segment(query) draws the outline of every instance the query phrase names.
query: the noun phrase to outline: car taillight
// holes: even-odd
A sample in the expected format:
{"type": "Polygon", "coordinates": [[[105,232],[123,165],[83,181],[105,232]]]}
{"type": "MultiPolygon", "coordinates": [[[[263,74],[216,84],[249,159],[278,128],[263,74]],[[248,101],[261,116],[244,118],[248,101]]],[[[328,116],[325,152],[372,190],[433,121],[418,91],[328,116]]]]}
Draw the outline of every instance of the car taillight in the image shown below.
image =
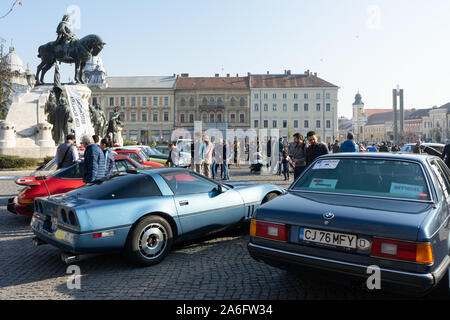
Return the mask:
{"type": "Polygon", "coordinates": [[[287,225],[274,223],[265,222],[254,220],[252,220],[251,225],[250,231],[250,235],[254,237],[259,237],[274,240],[286,242],[288,241],[288,230],[287,225]]]}
{"type": "Polygon", "coordinates": [[[378,238],[374,238],[373,241],[371,255],[373,257],[378,257],[390,259],[401,260],[417,263],[424,264],[432,264],[434,261],[432,250],[430,244],[425,244],[409,242],[378,238]]]}

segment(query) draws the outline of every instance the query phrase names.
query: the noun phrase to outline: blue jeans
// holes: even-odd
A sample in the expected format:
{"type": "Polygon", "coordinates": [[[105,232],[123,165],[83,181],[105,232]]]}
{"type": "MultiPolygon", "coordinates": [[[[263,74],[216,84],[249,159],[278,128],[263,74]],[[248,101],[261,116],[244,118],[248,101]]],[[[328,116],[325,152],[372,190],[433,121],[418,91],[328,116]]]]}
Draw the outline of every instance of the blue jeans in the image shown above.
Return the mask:
{"type": "Polygon", "coordinates": [[[222,165],[223,171],[223,178],[224,180],[228,180],[230,179],[229,174],[228,161],[224,161],[222,165]]]}
{"type": "Polygon", "coordinates": [[[211,164],[211,169],[212,179],[215,180],[216,178],[216,164],[215,162],[211,164]]]}

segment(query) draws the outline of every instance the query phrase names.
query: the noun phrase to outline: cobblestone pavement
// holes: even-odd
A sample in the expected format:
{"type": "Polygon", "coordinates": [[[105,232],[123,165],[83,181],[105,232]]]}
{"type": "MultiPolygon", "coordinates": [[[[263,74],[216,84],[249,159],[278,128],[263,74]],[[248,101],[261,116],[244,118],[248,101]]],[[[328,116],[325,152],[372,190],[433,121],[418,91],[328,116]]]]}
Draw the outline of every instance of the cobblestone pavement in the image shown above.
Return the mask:
{"type": "MultiPolygon", "coordinates": [[[[362,299],[399,298],[395,296],[369,294],[361,290],[314,280],[302,280],[297,276],[255,261],[250,257],[246,248],[249,238],[247,230],[229,231],[206,239],[179,245],[173,250],[161,264],[146,268],[139,268],[132,265],[119,255],[109,255],[95,256],[77,263],[81,270],[81,290],[69,290],[67,286],[69,276],[66,272],[68,266],[61,262],[58,250],[51,246],[34,247],[31,242],[32,236],[29,225],[30,218],[12,215],[6,211],[7,199],[18,194],[19,188],[13,181],[0,181],[0,299],[131,299],[212,300],[228,299],[235,300],[255,300],[278,299],[288,300],[317,299],[362,299]]],[[[288,188],[282,177],[251,175],[246,167],[232,170],[233,181],[254,181],[258,183],[275,183],[288,188]]],[[[13,174],[2,172],[0,176],[7,176],[13,174]]]]}

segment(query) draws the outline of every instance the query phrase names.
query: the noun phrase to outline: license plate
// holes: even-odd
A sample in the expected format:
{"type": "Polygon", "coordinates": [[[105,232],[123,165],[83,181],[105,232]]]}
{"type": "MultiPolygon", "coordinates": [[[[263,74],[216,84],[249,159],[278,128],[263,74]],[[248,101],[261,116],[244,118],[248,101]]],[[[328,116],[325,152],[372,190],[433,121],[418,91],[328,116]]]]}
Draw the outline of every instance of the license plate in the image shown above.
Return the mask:
{"type": "Polygon", "coordinates": [[[58,229],[55,234],[55,238],[58,240],[61,240],[66,242],[71,243],[74,241],[74,236],[72,233],[66,232],[62,230],[58,229]]]}
{"type": "Polygon", "coordinates": [[[307,241],[309,242],[322,244],[353,249],[357,249],[357,236],[355,235],[344,234],[318,230],[303,228],[300,231],[299,239],[302,241],[307,241]]]}

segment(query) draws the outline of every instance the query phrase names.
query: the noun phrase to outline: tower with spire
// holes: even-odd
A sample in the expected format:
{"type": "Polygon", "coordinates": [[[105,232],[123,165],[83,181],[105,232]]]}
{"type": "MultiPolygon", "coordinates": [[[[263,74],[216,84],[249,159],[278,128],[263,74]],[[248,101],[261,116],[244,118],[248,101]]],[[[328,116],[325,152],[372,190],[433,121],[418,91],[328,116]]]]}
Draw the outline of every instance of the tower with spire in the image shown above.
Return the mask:
{"type": "Polygon", "coordinates": [[[367,121],[365,113],[365,106],[362,100],[362,97],[359,91],[355,97],[355,101],[353,104],[353,133],[355,134],[357,142],[358,141],[365,141],[365,135],[364,133],[365,129],[365,125],[367,121]]]}

